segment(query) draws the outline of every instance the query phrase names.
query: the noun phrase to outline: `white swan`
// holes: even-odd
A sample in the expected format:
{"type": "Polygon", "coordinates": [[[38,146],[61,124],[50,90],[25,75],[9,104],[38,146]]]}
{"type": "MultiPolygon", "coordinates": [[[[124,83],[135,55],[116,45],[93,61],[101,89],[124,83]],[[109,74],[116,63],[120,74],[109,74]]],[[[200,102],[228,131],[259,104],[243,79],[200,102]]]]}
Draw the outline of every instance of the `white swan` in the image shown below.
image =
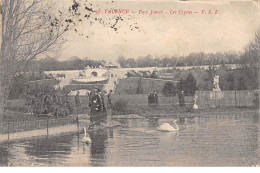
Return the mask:
{"type": "Polygon", "coordinates": [[[168,123],[164,123],[161,125],[160,126],[158,129],[162,131],[169,131],[167,132],[179,131],[179,127],[177,123],[176,124],[176,120],[174,120],[174,125],[175,123],[176,128],[175,128],[171,125],[168,123]]]}
{"type": "Polygon", "coordinates": [[[81,142],[89,144],[90,142],[91,144],[91,139],[90,138],[86,136],[86,129],[87,128],[83,127],[84,131],[84,136],[81,141],[81,142]]]}

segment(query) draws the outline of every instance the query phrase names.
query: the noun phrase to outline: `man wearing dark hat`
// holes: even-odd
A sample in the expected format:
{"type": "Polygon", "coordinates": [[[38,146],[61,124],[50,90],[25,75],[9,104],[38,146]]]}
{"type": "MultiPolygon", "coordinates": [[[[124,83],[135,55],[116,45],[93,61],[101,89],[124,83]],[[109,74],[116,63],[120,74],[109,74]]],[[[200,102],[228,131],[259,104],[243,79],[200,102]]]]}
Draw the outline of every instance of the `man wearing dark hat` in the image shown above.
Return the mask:
{"type": "Polygon", "coordinates": [[[156,91],[154,90],[152,97],[153,99],[153,103],[158,104],[159,103],[158,100],[158,95],[156,91]]]}
{"type": "Polygon", "coordinates": [[[105,95],[104,91],[101,91],[101,89],[98,89],[98,95],[100,95],[102,102],[102,110],[100,114],[99,115],[99,120],[100,122],[104,122],[105,123],[107,118],[107,114],[105,100],[105,95]]]}
{"type": "Polygon", "coordinates": [[[100,94],[98,94],[98,90],[96,89],[95,89],[90,93],[89,104],[89,105],[91,109],[90,116],[90,123],[91,121],[90,127],[93,127],[95,125],[99,125],[100,123],[99,118],[100,114],[103,110],[103,106],[102,99],[100,94]]]}
{"type": "Polygon", "coordinates": [[[184,91],[181,91],[179,94],[179,105],[183,111],[184,107],[185,109],[185,96],[184,91]]]}
{"type": "Polygon", "coordinates": [[[98,93],[101,97],[102,101],[102,112],[105,112],[106,111],[105,102],[105,96],[104,92],[101,91],[101,89],[98,89],[98,93]]]}
{"type": "Polygon", "coordinates": [[[111,110],[113,102],[112,101],[112,96],[113,90],[109,90],[111,91],[109,92],[107,98],[108,96],[107,108],[110,108],[111,110]]]}

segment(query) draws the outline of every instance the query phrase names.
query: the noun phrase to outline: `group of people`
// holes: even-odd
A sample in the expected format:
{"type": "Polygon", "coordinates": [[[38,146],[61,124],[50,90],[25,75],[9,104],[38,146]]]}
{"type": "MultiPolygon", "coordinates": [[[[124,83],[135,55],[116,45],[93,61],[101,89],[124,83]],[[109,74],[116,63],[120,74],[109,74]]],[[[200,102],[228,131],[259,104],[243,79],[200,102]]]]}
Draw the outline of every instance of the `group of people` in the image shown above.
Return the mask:
{"type": "MultiPolygon", "coordinates": [[[[105,93],[100,90],[102,89],[98,89],[94,88],[89,94],[89,106],[91,110],[90,113],[90,128],[95,126],[96,125],[100,125],[101,122],[106,122],[107,116],[107,108],[110,110],[112,107],[112,89],[107,95],[107,106],[105,103],[105,93]]],[[[151,92],[148,96],[148,104],[150,105],[159,104],[157,91],[156,93],[155,89],[152,94],[151,92]]],[[[185,96],[184,91],[181,91],[178,96],[179,98],[179,106],[183,109],[186,107],[185,102],[185,96]]],[[[75,103],[78,111],[79,106],[80,106],[79,92],[78,90],[75,99],[75,103]]],[[[198,107],[196,103],[196,99],[194,96],[194,100],[193,109],[198,109],[198,107]]]]}
{"type": "Polygon", "coordinates": [[[158,95],[156,91],[154,89],[154,92],[149,94],[148,97],[148,104],[158,104],[159,103],[158,100],[158,95]]]}
{"type": "Polygon", "coordinates": [[[106,118],[106,108],[104,98],[105,97],[104,92],[103,92],[99,89],[94,89],[94,90],[90,92],[89,97],[89,107],[91,108],[90,115],[90,120],[91,124],[89,125],[93,126],[96,125],[100,125],[100,122],[104,121],[106,118]]]}
{"type": "MultiPolygon", "coordinates": [[[[90,113],[90,128],[91,128],[97,125],[100,125],[101,122],[105,122],[107,118],[107,109],[105,103],[105,93],[100,90],[102,89],[98,89],[94,88],[89,94],[89,106],[91,110],[90,113]]],[[[107,96],[108,97],[107,102],[107,107],[110,108],[112,107],[112,91],[111,89],[107,96]]],[[[75,99],[76,108],[77,107],[79,107],[80,103],[79,95],[79,91],[78,90],[75,99]]]]}
{"type": "MultiPolygon", "coordinates": [[[[158,95],[156,91],[154,89],[154,92],[149,94],[148,97],[148,104],[150,105],[159,104],[158,99],[158,95]]],[[[185,95],[184,91],[181,91],[178,95],[179,101],[179,105],[181,109],[185,109],[186,108],[185,99],[185,95]]],[[[196,103],[196,98],[194,95],[193,101],[193,105],[192,109],[198,109],[198,105],[196,103]]]]}

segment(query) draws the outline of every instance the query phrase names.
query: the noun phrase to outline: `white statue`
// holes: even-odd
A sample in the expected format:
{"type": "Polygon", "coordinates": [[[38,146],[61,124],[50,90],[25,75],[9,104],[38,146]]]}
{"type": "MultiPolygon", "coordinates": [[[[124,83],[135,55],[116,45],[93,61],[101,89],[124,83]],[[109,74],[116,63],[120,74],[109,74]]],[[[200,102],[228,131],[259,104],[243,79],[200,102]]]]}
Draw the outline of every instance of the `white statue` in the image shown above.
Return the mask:
{"type": "Polygon", "coordinates": [[[215,75],[214,78],[213,87],[213,91],[221,91],[221,90],[219,86],[219,75],[215,75]]]}
{"type": "Polygon", "coordinates": [[[196,110],[199,108],[196,102],[197,97],[198,98],[196,94],[193,99],[194,100],[193,109],[196,110]]]}

